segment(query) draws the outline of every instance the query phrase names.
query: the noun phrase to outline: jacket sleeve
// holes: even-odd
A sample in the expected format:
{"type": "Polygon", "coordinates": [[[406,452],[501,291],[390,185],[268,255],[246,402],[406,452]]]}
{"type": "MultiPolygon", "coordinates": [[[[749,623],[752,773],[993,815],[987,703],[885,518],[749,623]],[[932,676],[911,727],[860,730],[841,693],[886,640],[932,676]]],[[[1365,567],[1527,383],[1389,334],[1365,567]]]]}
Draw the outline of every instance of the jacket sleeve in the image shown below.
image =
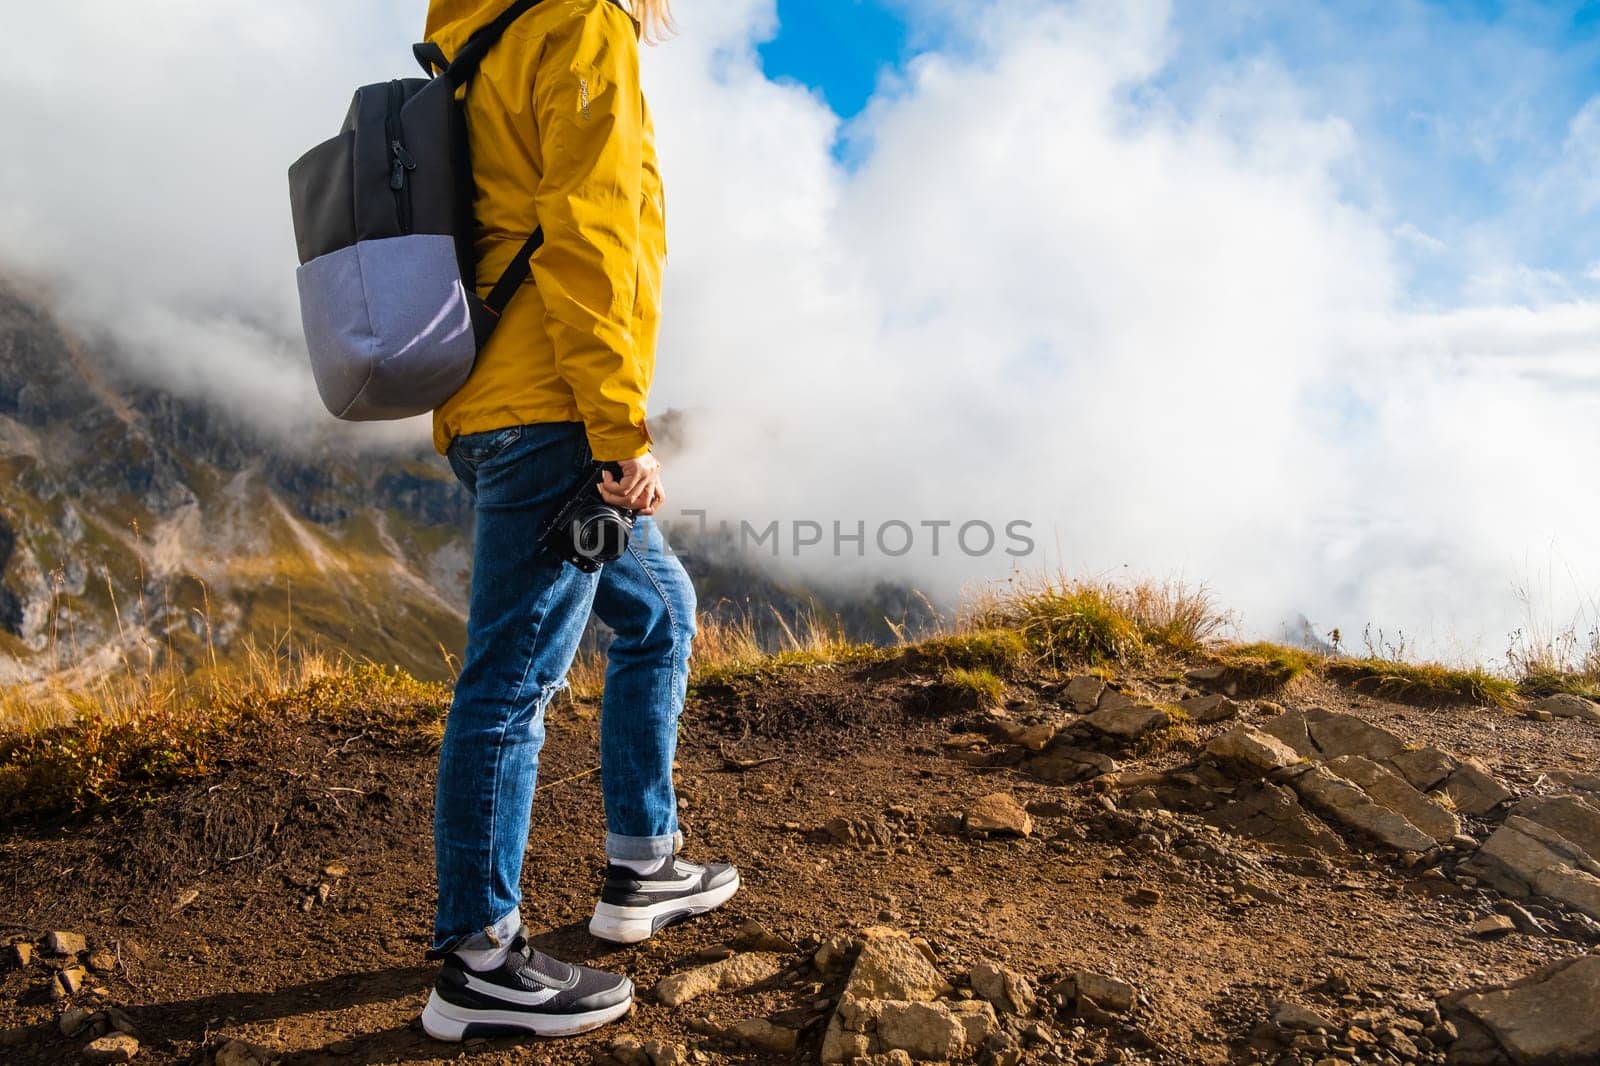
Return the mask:
{"type": "Polygon", "coordinates": [[[545,325],[554,349],[557,371],[572,389],[596,460],[636,458],[651,448],[645,418],[649,378],[632,331],[635,310],[644,141],[643,100],[639,82],[637,41],[633,22],[612,3],[601,0],[548,36],[535,78],[534,99],[542,173],[535,196],[537,217],[545,232],[545,244],[532,260],[532,275],[545,304],[545,325]]]}

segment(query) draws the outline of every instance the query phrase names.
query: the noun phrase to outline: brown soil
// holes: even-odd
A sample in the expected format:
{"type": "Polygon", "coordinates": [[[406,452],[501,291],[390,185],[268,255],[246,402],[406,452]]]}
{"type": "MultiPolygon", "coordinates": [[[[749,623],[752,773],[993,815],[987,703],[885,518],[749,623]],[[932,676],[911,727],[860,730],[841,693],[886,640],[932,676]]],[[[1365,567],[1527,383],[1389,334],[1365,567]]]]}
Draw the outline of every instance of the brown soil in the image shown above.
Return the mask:
{"type": "MultiPolygon", "coordinates": [[[[577,705],[552,713],[524,878],[525,915],[550,953],[629,972],[644,993],[624,1023],[562,1042],[475,1041],[463,1047],[432,1043],[414,1025],[434,970],[424,959],[432,907],[430,827],[433,759],[426,737],[323,722],[254,726],[216,772],[140,812],[85,825],[11,828],[0,844],[0,943],[71,929],[121,954],[115,973],[92,976],[78,1003],[125,1007],[145,1038],[139,1063],[203,1062],[222,1037],[241,1037],[298,1063],[589,1062],[619,1034],[689,1046],[710,1062],[814,1061],[840,977],[821,978],[801,951],[777,979],[748,992],[712,996],[671,1011],[646,991],[754,918],[804,946],[841,931],[888,923],[929,939],[952,977],[980,959],[996,959],[1042,983],[1078,965],[1121,977],[1141,989],[1141,1003],[1121,1022],[1056,1021],[1059,1054],[1077,1061],[1250,1062],[1246,1039],[1280,997],[1348,1013],[1521,975],[1593,942],[1523,934],[1482,942],[1465,931],[1494,901],[1365,850],[1342,859],[1284,854],[1254,842],[1205,832],[1194,817],[1120,811],[1103,785],[1047,786],[1010,767],[965,764],[940,745],[948,735],[992,725],[983,711],[939,712],[943,690],[878,666],[807,668],[702,692],[686,714],[680,780],[690,857],[736,860],[747,886],[723,912],[666,931],[641,947],[613,950],[585,933],[603,858],[594,710],[577,705]],[[976,839],[960,831],[959,814],[972,799],[1005,790],[1036,811],[1034,834],[1024,839],[976,839]],[[806,1030],[792,1057],[752,1051],[697,1030],[751,1016],[769,1016],[806,1030]],[[887,844],[845,845],[821,828],[835,818],[860,821],[887,844]],[[1350,982],[1343,1001],[1323,986],[1335,970],[1350,982]],[[1133,900],[1140,887],[1160,892],[1153,906],[1133,900]]],[[[1600,729],[1573,721],[1532,722],[1492,708],[1419,709],[1358,696],[1324,682],[1299,680],[1276,701],[1351,711],[1417,741],[1482,758],[1517,791],[1538,790],[1541,771],[1592,768],[1600,754],[1600,729]]],[[[47,959],[0,973],[0,1030],[13,1030],[0,1058],[17,1063],[76,1061],[85,1038],[60,1035],[47,959]]],[[[1119,753],[1125,771],[1186,763],[1219,724],[1145,756],[1119,753]]],[[[1014,718],[1057,713],[1058,685],[1012,684],[1014,718]]],[[[1138,678],[1145,692],[1171,700],[1188,694],[1173,673],[1138,678]]],[[[1247,721],[1272,713],[1247,702],[1247,721]]]]}

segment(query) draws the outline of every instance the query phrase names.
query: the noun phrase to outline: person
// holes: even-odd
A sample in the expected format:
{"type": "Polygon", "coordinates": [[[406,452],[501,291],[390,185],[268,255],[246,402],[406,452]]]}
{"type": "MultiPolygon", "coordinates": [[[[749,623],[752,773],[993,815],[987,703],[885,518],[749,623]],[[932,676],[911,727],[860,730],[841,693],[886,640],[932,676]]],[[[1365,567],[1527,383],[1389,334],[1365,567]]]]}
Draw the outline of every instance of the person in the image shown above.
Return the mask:
{"type": "MultiPolygon", "coordinates": [[[[465,98],[476,193],[478,278],[496,278],[537,225],[546,233],[528,282],[510,303],[465,385],[434,413],[434,441],[474,501],[475,533],[466,649],[440,751],[434,827],[438,902],[432,956],[444,960],[421,1020],[430,1036],[451,1041],[509,1030],[551,1036],[582,1032],[623,1016],[631,1006],[634,987],[626,977],[559,961],[533,948],[520,913],[520,885],[546,707],[562,686],[592,610],[613,632],[602,700],[600,755],[608,863],[589,932],[618,944],[643,941],[669,922],[720,906],[740,888],[739,872],[727,864],[696,865],[681,858],[672,768],[695,624],[695,590],[652,519],[666,498],[644,413],[652,378],[665,241],[663,200],[651,121],[639,84],[639,42],[671,24],[664,0],[545,0],[515,20],[486,58],[465,98]],[[537,533],[601,461],[620,463],[621,478],[605,473],[600,491],[607,502],[639,512],[626,552],[590,575],[541,547],[537,533]]],[[[507,10],[511,0],[431,0],[425,36],[452,56],[474,31],[507,10]]]]}

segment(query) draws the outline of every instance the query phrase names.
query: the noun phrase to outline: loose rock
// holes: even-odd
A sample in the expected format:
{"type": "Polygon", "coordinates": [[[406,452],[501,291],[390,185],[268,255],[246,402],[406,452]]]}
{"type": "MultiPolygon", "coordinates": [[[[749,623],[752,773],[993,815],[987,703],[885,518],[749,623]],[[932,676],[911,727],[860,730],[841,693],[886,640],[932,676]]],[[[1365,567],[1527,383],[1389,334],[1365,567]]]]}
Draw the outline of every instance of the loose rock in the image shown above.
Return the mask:
{"type": "Polygon", "coordinates": [[[62,1012],[58,1019],[58,1026],[63,1036],[70,1038],[86,1027],[93,1016],[93,1012],[83,1007],[74,1006],[68,1008],[62,1012]]]}
{"type": "Polygon", "coordinates": [[[1575,718],[1593,723],[1600,724],[1600,703],[1569,693],[1561,693],[1544,698],[1532,704],[1532,709],[1545,712],[1556,717],[1575,718]]]}
{"type": "Polygon", "coordinates": [[[973,966],[969,974],[969,983],[974,993],[989,1003],[999,1012],[1013,1014],[1028,1014],[1034,1005],[1035,994],[1030,982],[1023,976],[989,961],[981,961],[973,966]]]}
{"type": "Polygon", "coordinates": [[[87,979],[87,972],[83,966],[70,966],[56,972],[52,988],[52,993],[57,996],[69,996],[77,994],[81,989],[87,979]]]}
{"type": "Polygon", "coordinates": [[[1065,693],[1068,700],[1077,711],[1084,712],[1090,711],[1095,708],[1106,688],[1106,680],[1094,675],[1082,675],[1073,678],[1068,682],[1065,693]]]}
{"type": "Polygon", "coordinates": [[[1311,1008],[1291,1001],[1281,1001],[1273,1009],[1272,1020],[1279,1028],[1306,1031],[1329,1031],[1337,1028],[1334,1022],[1311,1008]]]}
{"type": "Polygon", "coordinates": [[[779,1054],[790,1052],[797,1046],[798,1034],[795,1030],[775,1024],[765,1018],[749,1018],[736,1023],[726,1030],[727,1034],[744,1043],[759,1050],[779,1054]]]}
{"type": "Polygon", "coordinates": [[[744,989],[775,976],[781,968],[777,957],[768,953],[747,953],[662,978],[655,987],[655,995],[658,1001],[669,1007],[677,1007],[700,996],[716,992],[744,989]]]}
{"type": "Polygon", "coordinates": [[[1455,809],[1463,814],[1474,816],[1481,816],[1487,814],[1503,803],[1513,799],[1512,793],[1482,767],[1465,761],[1446,780],[1442,790],[1450,797],[1455,809]]]}
{"type": "Polygon", "coordinates": [[[1291,747],[1275,737],[1248,725],[1239,725],[1223,733],[1208,744],[1205,750],[1215,758],[1248,767],[1264,773],[1293,766],[1303,761],[1301,756],[1291,747]]]}
{"type": "Polygon", "coordinates": [[[1178,705],[1195,721],[1204,724],[1227,720],[1237,717],[1239,710],[1239,704],[1220,693],[1182,700],[1178,705]]]}
{"type": "Polygon", "coordinates": [[[19,969],[25,968],[32,963],[34,947],[30,942],[20,941],[11,945],[8,952],[8,959],[12,966],[19,969]]]}
{"type": "Polygon", "coordinates": [[[1125,1012],[1132,1008],[1137,991],[1132,985],[1118,979],[1086,970],[1079,969],[1068,974],[1051,989],[1055,995],[1070,1000],[1086,997],[1102,1008],[1117,1012],[1125,1012]]]}
{"type": "Polygon", "coordinates": [[[240,1039],[227,1039],[216,1051],[214,1057],[214,1066],[273,1066],[279,1057],[267,1050],[240,1039]]]}
{"type": "Polygon", "coordinates": [[[1600,955],[1585,955],[1553,964],[1507,986],[1485,991],[1465,991],[1448,996],[1440,1003],[1445,1010],[1462,1014],[1488,1029],[1516,1062],[1525,1066],[1551,1066],[1600,1061],[1600,1012],[1594,1008],[1600,1001],[1600,955]]]}
{"type": "Polygon", "coordinates": [[[52,931],[46,934],[45,943],[45,949],[50,955],[73,957],[86,950],[87,946],[84,936],[75,932],[59,931],[52,931]]]}
{"type": "Polygon", "coordinates": [[[83,1048],[83,1054],[90,1062],[109,1063],[124,1063],[132,1061],[139,1052],[139,1042],[130,1035],[118,1032],[97,1038],[83,1048]]]}
{"type": "Polygon", "coordinates": [[[1473,923],[1469,930],[1470,934],[1477,937],[1486,938],[1502,936],[1516,931],[1517,926],[1513,919],[1505,915],[1495,914],[1480,919],[1473,923]]]}
{"type": "Polygon", "coordinates": [[[978,799],[965,811],[964,824],[968,832],[992,835],[1008,835],[1027,836],[1032,833],[1033,823],[1027,812],[1009,793],[994,793],[978,799]]]}
{"type": "Polygon", "coordinates": [[[1292,779],[1292,788],[1314,809],[1338,822],[1372,837],[1386,845],[1402,851],[1425,852],[1435,847],[1435,840],[1399,814],[1374,802],[1360,788],[1338,776],[1324,766],[1314,765],[1308,771],[1292,779]]]}
{"type": "Polygon", "coordinates": [[[1168,715],[1157,707],[1128,702],[1120,706],[1104,707],[1083,719],[1088,725],[1105,734],[1125,739],[1134,739],[1150,731],[1171,724],[1168,715]]]}
{"type": "Polygon", "coordinates": [[[1460,765],[1455,758],[1436,748],[1425,747],[1419,749],[1403,751],[1389,757],[1388,761],[1416,790],[1427,791],[1433,789],[1447,778],[1460,765]]]}

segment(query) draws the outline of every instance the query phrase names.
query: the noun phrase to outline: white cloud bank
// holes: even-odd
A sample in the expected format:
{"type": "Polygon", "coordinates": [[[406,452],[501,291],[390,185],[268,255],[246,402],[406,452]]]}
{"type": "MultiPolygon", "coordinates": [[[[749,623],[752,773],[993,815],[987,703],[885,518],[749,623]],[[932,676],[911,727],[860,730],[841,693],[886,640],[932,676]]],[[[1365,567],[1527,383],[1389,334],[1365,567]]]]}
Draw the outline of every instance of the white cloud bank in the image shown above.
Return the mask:
{"type": "MultiPolygon", "coordinates": [[[[847,131],[817,97],[763,77],[753,47],[773,27],[773,0],[679,4],[685,34],[648,56],[647,77],[667,175],[671,254],[656,407],[689,410],[687,446],[668,470],[675,503],[731,520],[868,524],[865,561],[812,549],[796,563],[816,572],[902,577],[944,594],[1019,563],[999,552],[977,560],[950,549],[886,560],[869,543],[882,521],[1031,520],[1040,552],[1019,565],[1204,578],[1260,634],[1303,612],[1321,627],[1402,629],[1428,653],[1495,653],[1524,616],[1512,586],[1551,571],[1544,622],[1563,624],[1600,593],[1600,305],[1585,302],[1410,311],[1401,267],[1407,233],[1344,199],[1338,175],[1359,163],[1363,145],[1337,115],[1310,112],[1286,75],[1246,63],[1198,106],[1163,100],[1158,78],[1174,44],[1163,4],[999,1],[948,8],[956,51],[919,57],[847,131]],[[842,132],[872,147],[854,170],[839,165],[832,151],[842,132]]],[[[21,125],[1,166],[0,255],[57,278],[156,373],[284,426],[301,425],[316,403],[294,353],[293,257],[282,171],[293,156],[332,128],[353,85],[403,72],[422,8],[399,17],[390,4],[191,5],[169,0],[135,7],[63,2],[25,16],[17,38],[42,43],[0,75],[21,125]]]]}

